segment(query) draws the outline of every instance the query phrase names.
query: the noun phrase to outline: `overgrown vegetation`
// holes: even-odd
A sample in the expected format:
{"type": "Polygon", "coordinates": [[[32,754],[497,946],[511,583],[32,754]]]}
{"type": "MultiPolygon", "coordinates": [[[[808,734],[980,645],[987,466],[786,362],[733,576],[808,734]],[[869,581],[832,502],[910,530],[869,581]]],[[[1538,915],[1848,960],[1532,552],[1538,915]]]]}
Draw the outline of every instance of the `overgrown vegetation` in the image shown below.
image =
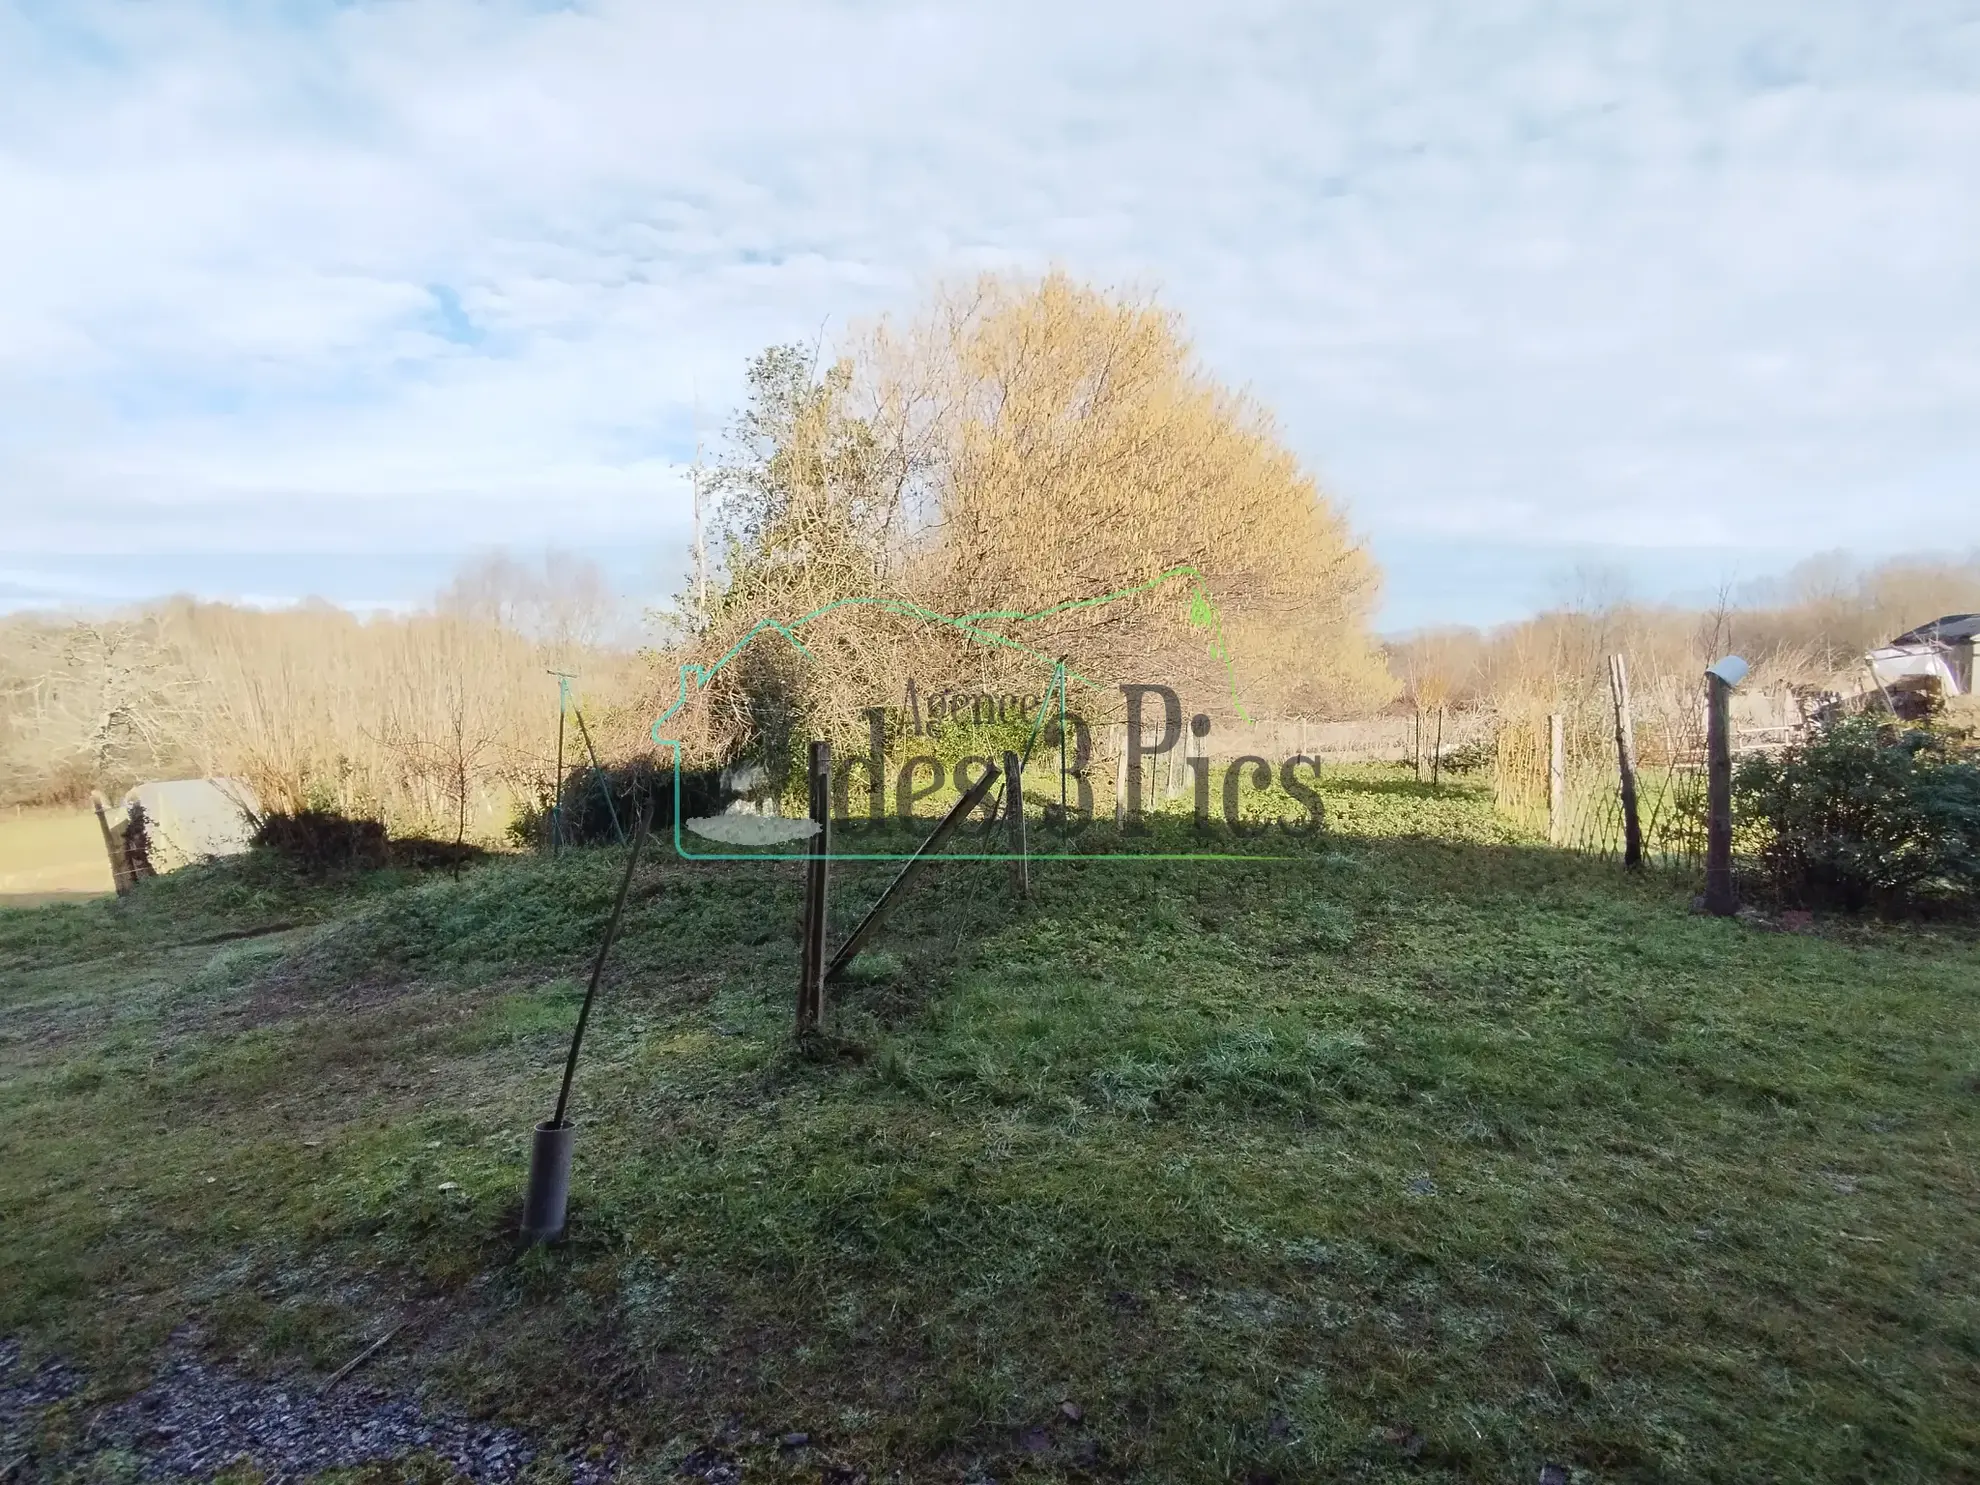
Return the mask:
{"type": "Polygon", "coordinates": [[[85,801],[93,788],[116,798],[130,784],[150,778],[213,774],[245,778],[271,811],[321,810],[381,819],[399,833],[457,840],[499,836],[514,798],[553,777],[559,701],[546,667],[585,673],[580,700],[605,702],[590,718],[595,729],[619,742],[640,725],[613,714],[608,703],[628,695],[629,657],[599,649],[596,574],[552,556],[547,562],[563,588],[547,593],[499,560],[470,565],[430,613],[365,620],[322,603],[270,613],[174,599],[131,614],[89,620],[17,616],[0,621],[0,804],[85,801]]]}
{"type": "Polygon", "coordinates": [[[1974,902],[1980,895],[1980,758],[1956,751],[1944,731],[1905,725],[1871,715],[1841,720],[1779,754],[1744,758],[1736,776],[1736,816],[1745,826],[1747,845],[1774,894],[1792,905],[1895,909],[1974,902]]]}
{"type": "Polygon", "coordinates": [[[1540,738],[1549,712],[1566,716],[1572,795],[1612,748],[1605,675],[1610,652],[1630,657],[1642,762],[1673,767],[1696,746],[1699,668],[1730,648],[1756,663],[1748,692],[1820,684],[1870,643],[1943,612],[1980,607],[1980,564],[1902,560],[1863,571],[1821,560],[1704,615],[1597,594],[1492,633],[1441,629],[1377,647],[1369,627],[1380,578],[1369,551],[1278,435],[1268,410],[1209,374],[1175,315],[1148,297],[1094,290],[1054,273],[1035,280],[991,277],[936,293],[915,310],[822,347],[773,346],[754,359],[727,449],[708,476],[719,555],[712,588],[697,580],[667,617],[666,644],[637,656],[596,566],[551,552],[538,567],[495,554],[474,561],[424,613],[364,620],[317,602],[275,614],[177,600],[110,617],[0,619],[0,804],[78,803],[145,778],[198,773],[246,777],[267,808],[379,818],[395,833],[466,843],[523,838],[557,789],[557,708],[548,669],[580,673],[576,695],[604,761],[615,768],[652,755],[647,726],[679,697],[682,666],[723,669],[669,725],[698,767],[750,756],[780,777],[809,737],[861,744],[865,708],[902,705],[907,682],[997,693],[1042,690],[1053,656],[1100,682],[1084,699],[1089,721],[1112,722],[1121,680],[1172,684],[1227,737],[1238,716],[1285,720],[1363,716],[1401,696],[1416,707],[1484,709],[1520,744],[1494,762],[1527,796],[1545,796],[1540,738]],[[751,627],[874,596],[806,626],[802,650],[775,629],[732,656],[751,627]],[[1203,585],[1168,583],[1104,605],[1084,603],[1188,565],[1203,585]],[[925,620],[920,611],[971,616],[973,636],[925,620]]]}
{"type": "MultiPolygon", "coordinates": [[[[1482,792],[1367,769],[1325,781],[1330,834],[1278,862],[1040,862],[1030,903],[1010,901],[1002,864],[950,864],[906,903],[855,982],[833,990],[832,1045],[806,1057],[790,1041],[799,868],[657,860],[642,870],[578,1079],[576,1191],[567,1246],[521,1254],[511,1241],[531,1124],[546,1113],[583,975],[624,859],[615,849],[497,861],[455,879],[376,873],[312,881],[251,858],[149,882],[130,899],[0,915],[0,1325],[92,1363],[103,1391],[138,1381],[187,1324],[216,1357],[304,1386],[404,1319],[366,1376],[621,1452],[626,1478],[664,1480],[693,1449],[738,1459],[752,1478],[1299,1480],[1531,1480],[1551,1460],[1587,1479],[1945,1480],[1980,1471],[1980,947],[1962,927],[1831,925],[1791,934],[1686,912],[1687,884],[1534,849],[1510,837],[1482,792]]],[[[832,906],[841,933],[893,868],[842,869],[832,906]]],[[[41,1443],[51,1459],[81,1411],[71,1406],[41,1443]]]]}
{"type": "MultiPolygon", "coordinates": [[[[1622,652],[1654,689],[1668,677],[1680,678],[1689,698],[1699,669],[1726,653],[1740,653],[1756,667],[1746,689],[1766,689],[1794,684],[1821,689],[1841,679],[1851,691],[1861,686],[1864,652],[1927,620],[1946,614],[1980,610],[1980,552],[1961,559],[1898,558],[1859,568],[1839,554],[1809,559],[1777,579],[1750,585],[1708,610],[1638,602],[1599,586],[1545,612],[1486,631],[1457,625],[1430,629],[1391,641],[1385,651],[1406,698],[1418,705],[1576,712],[1587,702],[1599,710],[1606,701],[1605,662],[1608,654],[1622,652]]],[[[1654,692],[1639,699],[1655,704],[1654,692]]]]}
{"type": "Polygon", "coordinates": [[[320,872],[383,867],[387,861],[387,831],[381,821],[348,817],[330,811],[306,810],[291,813],[271,812],[260,819],[251,838],[251,845],[305,870],[320,872]]]}

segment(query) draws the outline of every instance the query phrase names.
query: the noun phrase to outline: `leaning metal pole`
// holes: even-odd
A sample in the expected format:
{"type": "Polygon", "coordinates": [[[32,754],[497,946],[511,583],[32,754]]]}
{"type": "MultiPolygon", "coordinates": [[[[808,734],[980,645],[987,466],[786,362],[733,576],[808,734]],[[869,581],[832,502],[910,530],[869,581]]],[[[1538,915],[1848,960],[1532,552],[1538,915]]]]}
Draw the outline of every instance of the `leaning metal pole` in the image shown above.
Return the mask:
{"type": "Polygon", "coordinates": [[[530,1170],[521,1226],[525,1239],[540,1242],[554,1242],[564,1231],[574,1130],[565,1116],[584,1034],[607,956],[619,928],[633,875],[650,829],[653,809],[649,806],[641,815],[615,901],[596,955],[572,1039],[553,1117],[535,1127],[530,1170]]]}
{"type": "Polygon", "coordinates": [[[908,861],[845,941],[827,967],[824,979],[836,979],[852,961],[879,927],[903,890],[924,867],[962,820],[979,805],[1001,773],[993,765],[958,801],[908,861]]]}

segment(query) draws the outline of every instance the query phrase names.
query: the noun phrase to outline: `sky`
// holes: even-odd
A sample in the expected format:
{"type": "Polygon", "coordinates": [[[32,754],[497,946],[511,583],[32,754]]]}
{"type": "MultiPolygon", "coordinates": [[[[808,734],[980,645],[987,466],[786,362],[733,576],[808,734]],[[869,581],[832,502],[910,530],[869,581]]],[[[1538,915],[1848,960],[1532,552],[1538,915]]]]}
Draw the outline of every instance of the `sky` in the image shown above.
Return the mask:
{"type": "Polygon", "coordinates": [[[364,606],[419,603],[469,550],[555,546],[597,557],[635,602],[677,589],[690,516],[686,464],[735,406],[747,357],[770,342],[832,337],[962,274],[1047,269],[1159,297],[1182,315],[1208,367],[1258,396],[1384,566],[1383,628],[1507,619],[1554,600],[1592,571],[1645,597],[1688,596],[1836,548],[1865,558],[1980,540],[1980,6],[1948,0],[1663,0],[1641,3],[1058,3],[366,3],[0,0],[0,607],[107,603],[176,590],[274,603],[314,594],[364,606]]]}

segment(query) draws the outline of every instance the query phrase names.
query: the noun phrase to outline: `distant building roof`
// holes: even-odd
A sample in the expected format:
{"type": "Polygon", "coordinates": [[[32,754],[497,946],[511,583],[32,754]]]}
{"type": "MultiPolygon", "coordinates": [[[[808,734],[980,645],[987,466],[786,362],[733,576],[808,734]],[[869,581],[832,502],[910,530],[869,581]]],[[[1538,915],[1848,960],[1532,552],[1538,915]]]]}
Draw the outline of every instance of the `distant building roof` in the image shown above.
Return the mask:
{"type": "Polygon", "coordinates": [[[1945,616],[1908,631],[1889,642],[1889,647],[1930,644],[1934,642],[1952,644],[1980,637],[1980,613],[1966,613],[1945,616]]]}

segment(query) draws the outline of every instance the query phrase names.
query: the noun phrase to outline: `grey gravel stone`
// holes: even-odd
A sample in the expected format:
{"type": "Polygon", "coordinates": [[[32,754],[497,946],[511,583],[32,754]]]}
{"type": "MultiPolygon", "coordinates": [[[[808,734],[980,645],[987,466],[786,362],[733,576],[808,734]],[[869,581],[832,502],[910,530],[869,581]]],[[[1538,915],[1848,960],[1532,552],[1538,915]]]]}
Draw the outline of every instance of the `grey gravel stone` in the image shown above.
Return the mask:
{"type": "MultiPolygon", "coordinates": [[[[124,1450],[140,1459],[139,1476],[145,1480],[204,1479],[243,1457],[271,1476],[294,1476],[402,1458],[429,1451],[473,1481],[499,1485],[514,1480],[541,1452],[528,1437],[515,1429],[447,1415],[427,1415],[416,1400],[346,1385],[327,1396],[239,1376],[187,1355],[171,1354],[145,1390],[93,1411],[82,1430],[86,1451],[124,1450]]],[[[0,1340],[0,1435],[19,1452],[40,1412],[80,1390],[82,1372],[54,1359],[24,1369],[18,1340],[0,1340]]],[[[609,1453],[602,1460],[568,1457],[572,1485],[601,1485],[613,1476],[614,1461],[609,1453]]]]}

